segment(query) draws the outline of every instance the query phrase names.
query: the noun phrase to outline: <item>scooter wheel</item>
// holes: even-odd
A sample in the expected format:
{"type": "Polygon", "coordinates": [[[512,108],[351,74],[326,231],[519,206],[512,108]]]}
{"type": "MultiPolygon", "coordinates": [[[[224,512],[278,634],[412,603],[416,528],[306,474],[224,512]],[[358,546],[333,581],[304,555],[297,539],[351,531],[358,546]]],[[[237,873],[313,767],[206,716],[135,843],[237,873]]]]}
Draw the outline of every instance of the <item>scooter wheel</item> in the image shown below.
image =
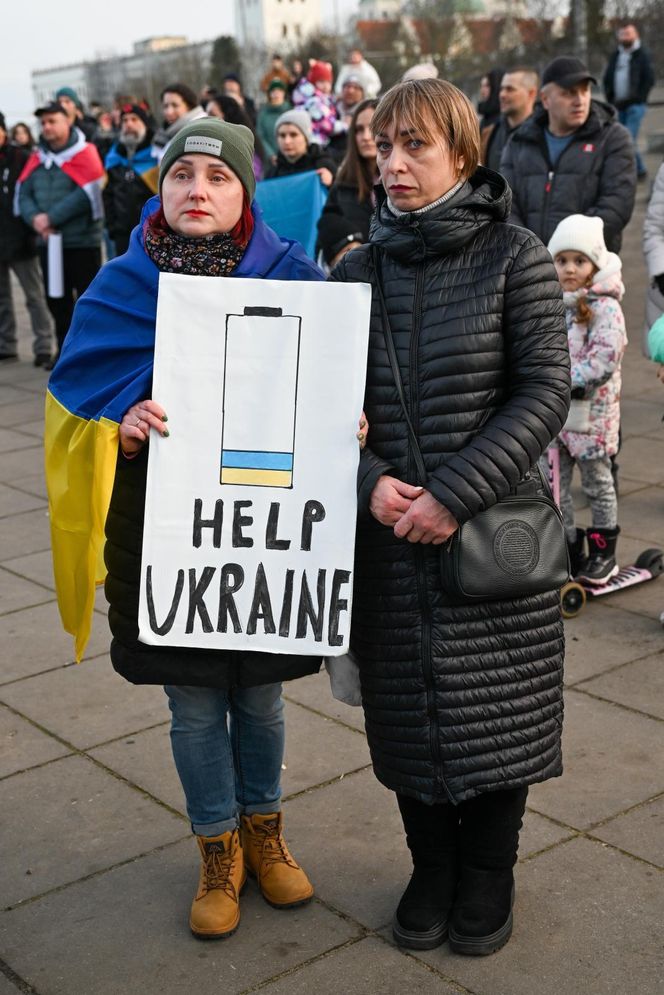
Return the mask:
{"type": "Polygon", "coordinates": [[[569,581],[561,590],[561,603],[563,618],[570,619],[578,615],[583,608],[586,602],[586,593],[582,585],[574,581],[569,581]]]}
{"type": "Polygon", "coordinates": [[[655,548],[651,548],[642,552],[635,561],[635,566],[640,569],[648,570],[654,576],[664,573],[664,553],[661,549],[655,548]]]}

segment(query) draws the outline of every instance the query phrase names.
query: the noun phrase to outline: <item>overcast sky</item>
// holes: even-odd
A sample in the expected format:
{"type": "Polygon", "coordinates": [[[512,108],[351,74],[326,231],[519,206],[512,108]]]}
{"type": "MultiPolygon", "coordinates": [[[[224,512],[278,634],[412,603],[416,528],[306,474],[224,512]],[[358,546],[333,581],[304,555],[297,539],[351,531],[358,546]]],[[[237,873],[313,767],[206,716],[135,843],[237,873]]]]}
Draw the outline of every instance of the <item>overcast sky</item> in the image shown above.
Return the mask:
{"type": "MultiPolygon", "coordinates": [[[[31,70],[84,61],[98,54],[129,54],[134,41],[157,35],[185,35],[192,41],[199,41],[234,32],[233,0],[185,0],[166,0],[130,3],[124,0],[8,0],[3,8],[2,27],[2,57],[0,61],[0,108],[9,124],[32,115],[34,104],[30,83],[31,70]]],[[[342,23],[357,7],[357,0],[321,0],[324,17],[332,24],[336,7],[342,23]]]]}

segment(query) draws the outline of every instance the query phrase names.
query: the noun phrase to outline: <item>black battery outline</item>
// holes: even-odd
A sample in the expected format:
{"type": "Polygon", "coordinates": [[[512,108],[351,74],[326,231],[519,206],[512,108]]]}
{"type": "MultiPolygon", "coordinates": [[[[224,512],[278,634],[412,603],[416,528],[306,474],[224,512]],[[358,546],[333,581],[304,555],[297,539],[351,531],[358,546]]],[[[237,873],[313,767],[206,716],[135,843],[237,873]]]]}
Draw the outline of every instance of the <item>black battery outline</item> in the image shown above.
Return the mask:
{"type": "Polygon", "coordinates": [[[221,459],[219,469],[219,483],[223,486],[231,486],[289,489],[293,489],[295,476],[295,447],[299,377],[299,363],[301,347],[302,315],[284,314],[282,307],[252,306],[245,306],[241,314],[228,312],[225,319],[224,368],[222,391],[222,421],[220,447],[221,459]],[[224,437],[226,429],[228,359],[229,319],[244,317],[291,318],[297,320],[297,337],[291,446],[290,451],[240,450],[225,450],[224,437]],[[279,457],[290,457],[290,470],[284,471],[264,466],[250,466],[253,456],[256,462],[266,462],[266,457],[273,457],[275,465],[279,463],[279,457]],[[290,478],[287,483],[275,481],[274,473],[288,472],[290,478]],[[247,471],[243,474],[230,474],[236,478],[224,480],[224,471],[247,471]],[[230,462],[240,462],[240,453],[246,457],[242,466],[229,466],[230,462]],[[258,479],[258,475],[263,476],[263,480],[258,479]]]}

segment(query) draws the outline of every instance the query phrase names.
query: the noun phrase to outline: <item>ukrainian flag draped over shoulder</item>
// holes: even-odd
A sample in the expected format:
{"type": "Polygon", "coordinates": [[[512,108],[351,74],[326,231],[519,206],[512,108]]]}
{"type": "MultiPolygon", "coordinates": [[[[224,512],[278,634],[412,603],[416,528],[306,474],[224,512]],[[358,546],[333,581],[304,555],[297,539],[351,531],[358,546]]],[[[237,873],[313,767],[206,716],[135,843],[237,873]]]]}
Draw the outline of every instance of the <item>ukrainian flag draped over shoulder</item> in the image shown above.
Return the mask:
{"type": "MultiPolygon", "coordinates": [[[[75,637],[76,660],[80,660],[90,635],[96,585],[106,577],[103,561],[104,531],[114,480],[119,438],[119,425],[126,411],[137,402],[151,396],[159,271],[143,250],[141,234],[143,221],[159,207],[159,197],[153,197],[144,205],[141,223],[132,233],[128,253],[107,263],[75,306],[73,321],[60,356],[49,382],[46,403],[45,456],[54,571],[59,608],[64,628],[75,637]]],[[[317,281],[325,277],[296,242],[281,238],[262,221],[260,209],[253,204],[254,233],[233,277],[317,281]]]]}
{"type": "Polygon", "coordinates": [[[105,265],[75,307],[73,321],[49,383],[46,401],[45,458],[55,582],[63,627],[75,637],[76,660],[80,660],[90,635],[95,585],[102,582],[106,573],[103,564],[104,527],[114,481],[121,418],[131,405],[151,395],[158,275],[158,270],[144,252],[135,229],[128,253],[105,265]]]}

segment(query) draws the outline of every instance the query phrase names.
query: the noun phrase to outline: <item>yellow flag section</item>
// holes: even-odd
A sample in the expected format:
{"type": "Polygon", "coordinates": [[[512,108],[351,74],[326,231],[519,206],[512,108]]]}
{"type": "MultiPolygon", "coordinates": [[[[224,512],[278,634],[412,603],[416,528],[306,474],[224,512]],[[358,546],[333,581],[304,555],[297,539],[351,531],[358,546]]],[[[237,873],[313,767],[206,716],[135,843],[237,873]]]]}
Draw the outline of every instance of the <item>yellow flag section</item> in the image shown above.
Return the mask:
{"type": "Polygon", "coordinates": [[[80,661],[90,635],[94,602],[95,586],[103,582],[105,575],[103,560],[104,528],[112,491],[116,464],[119,433],[118,423],[103,417],[91,420],[72,414],[48,391],[46,399],[45,462],[51,533],[53,564],[59,610],[64,628],[74,636],[76,660],[80,661]]]}

